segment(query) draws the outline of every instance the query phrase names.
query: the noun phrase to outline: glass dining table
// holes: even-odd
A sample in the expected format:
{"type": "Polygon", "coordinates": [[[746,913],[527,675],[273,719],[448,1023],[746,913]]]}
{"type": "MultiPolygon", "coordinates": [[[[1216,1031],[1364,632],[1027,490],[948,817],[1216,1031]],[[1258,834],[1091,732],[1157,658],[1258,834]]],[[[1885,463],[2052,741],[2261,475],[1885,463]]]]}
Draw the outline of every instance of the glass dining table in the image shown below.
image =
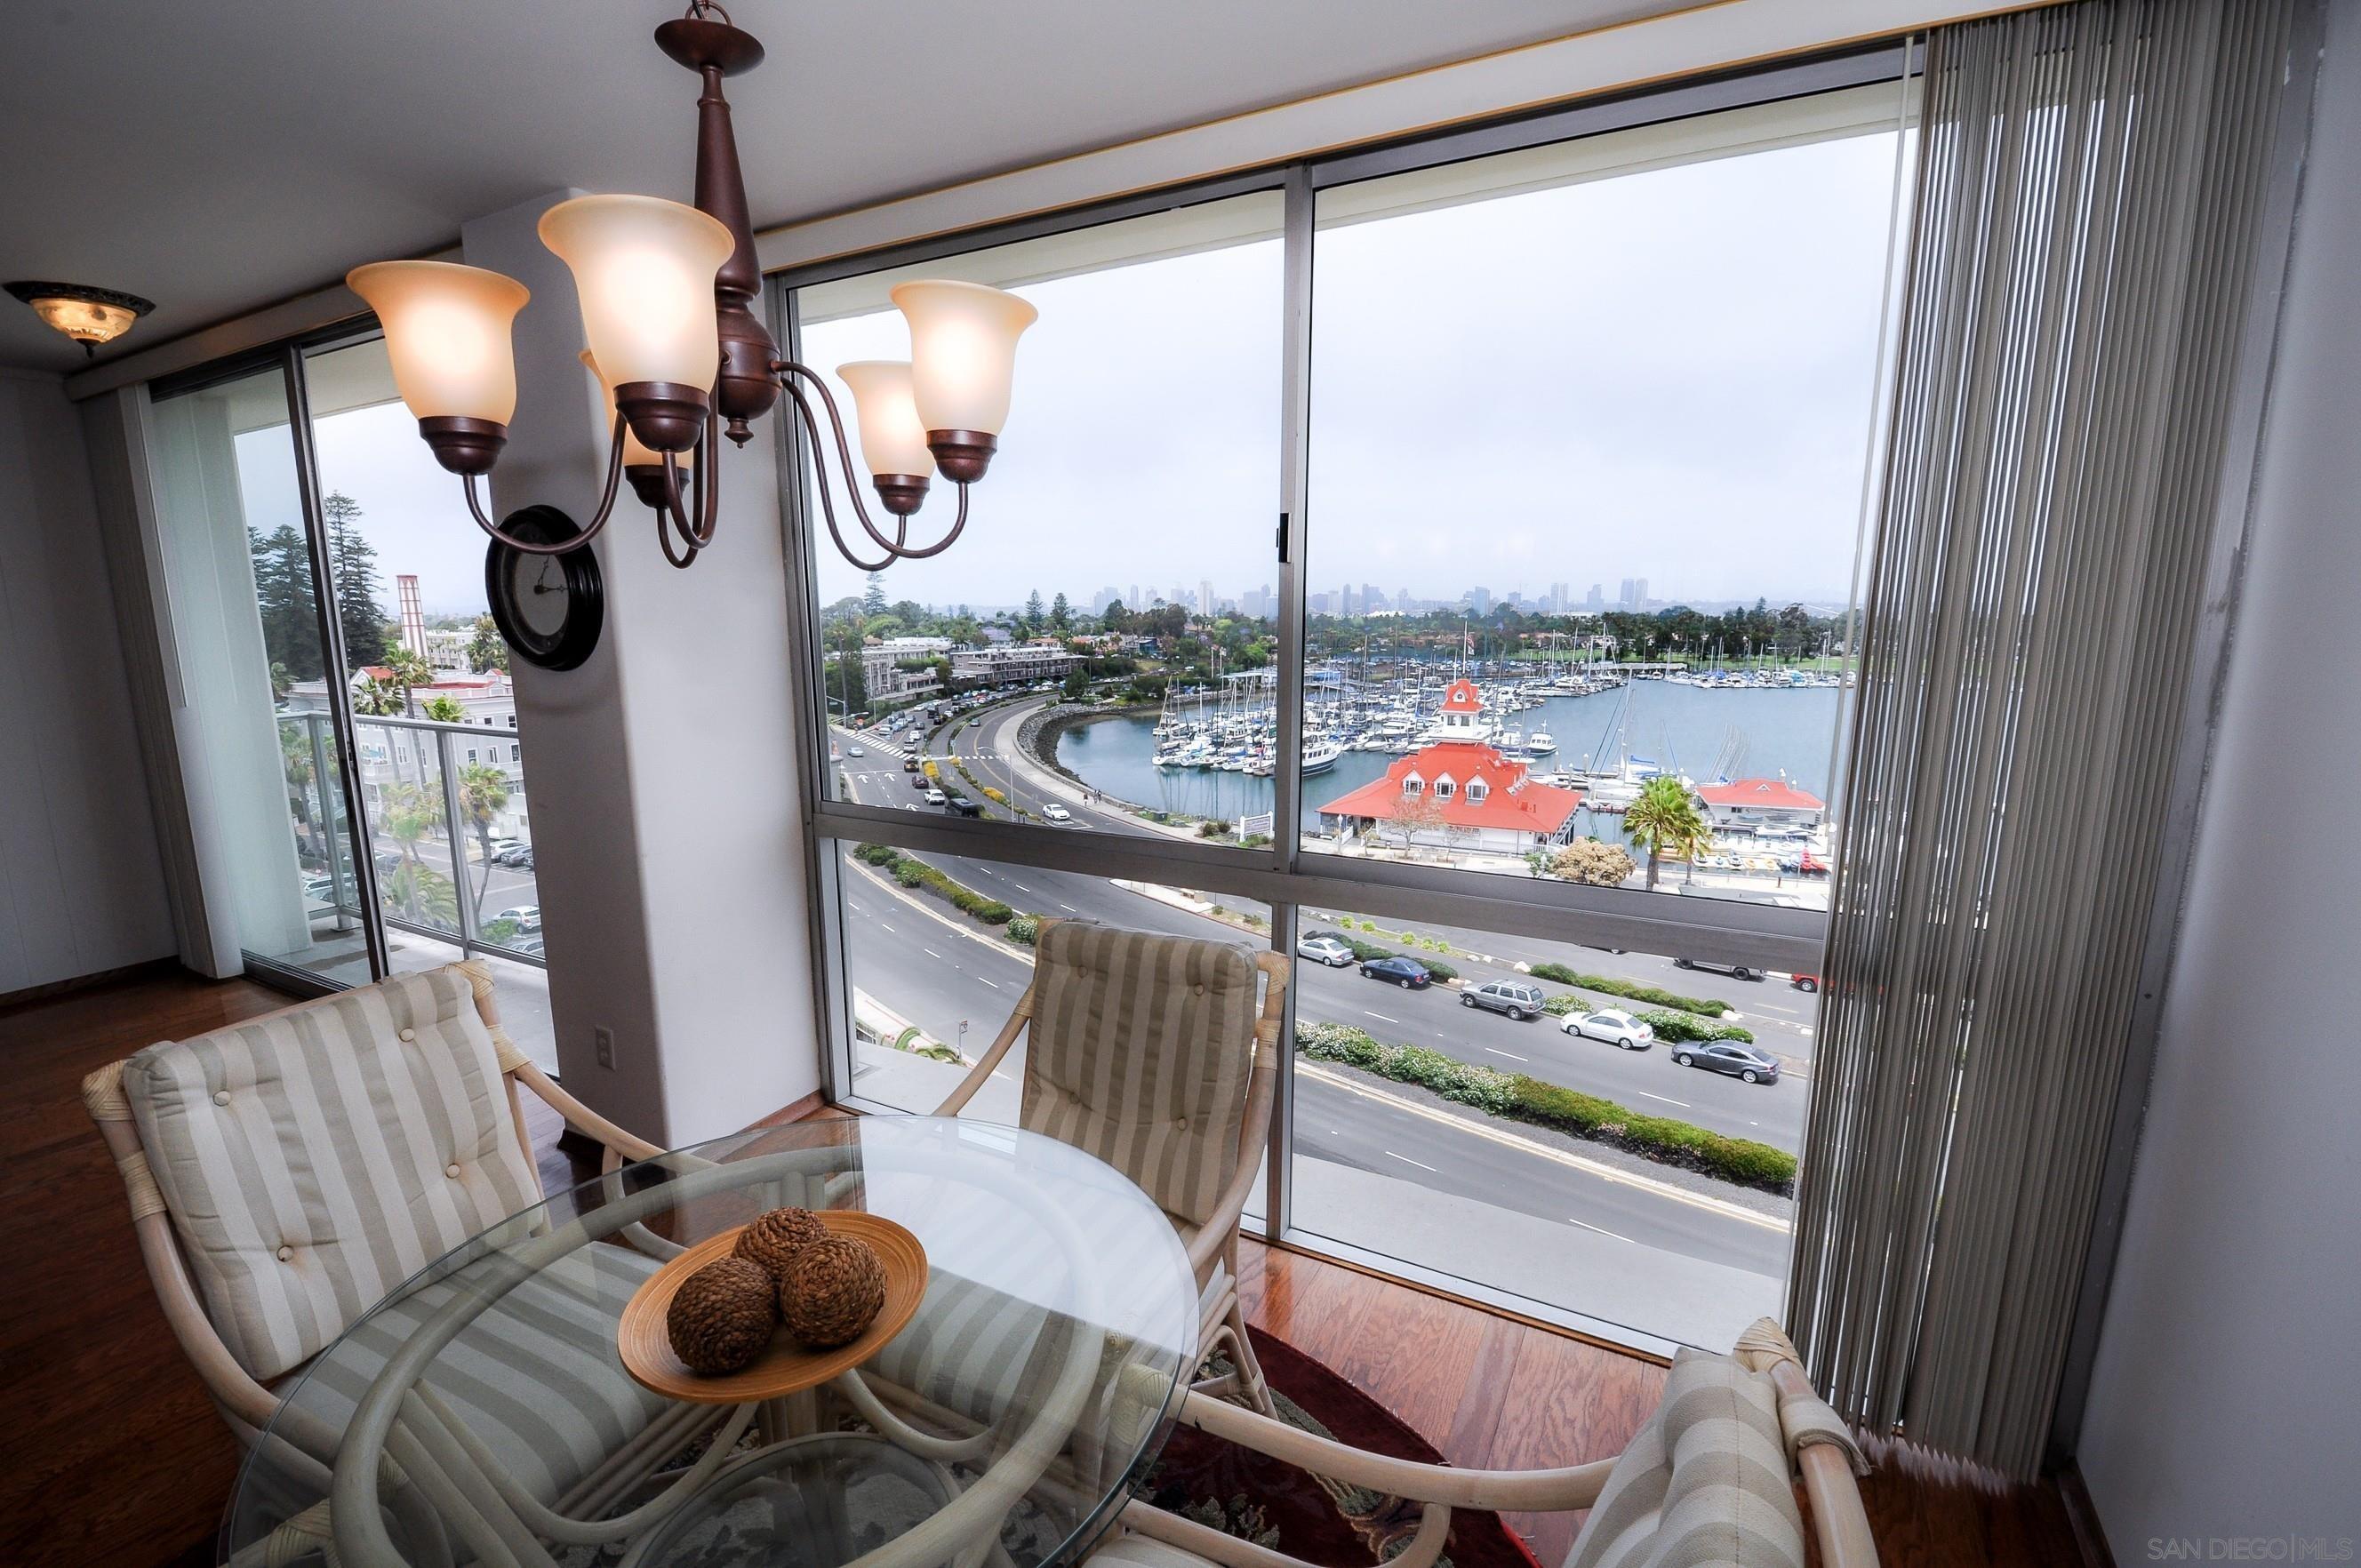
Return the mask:
{"type": "Polygon", "coordinates": [[[427,1267],[359,1318],[282,1387],[279,1413],[253,1443],[224,1521],[221,1559],[231,1563],[597,1568],[691,1564],[703,1568],[1052,1568],[1082,1558],[1119,1511],[1167,1433],[1198,1343],[1198,1293],[1180,1241],[1164,1213],[1126,1176],[1067,1144],[1007,1126],[950,1119],[881,1116],[799,1123],[705,1142],[595,1179],[511,1217],[427,1267]],[[668,1259],[775,1206],[866,1211],[906,1225],[926,1250],[927,1285],[916,1315],[862,1364],[806,1392],[741,1405],[675,1402],[649,1391],[628,1375],[616,1344],[624,1303],[668,1259]]]}

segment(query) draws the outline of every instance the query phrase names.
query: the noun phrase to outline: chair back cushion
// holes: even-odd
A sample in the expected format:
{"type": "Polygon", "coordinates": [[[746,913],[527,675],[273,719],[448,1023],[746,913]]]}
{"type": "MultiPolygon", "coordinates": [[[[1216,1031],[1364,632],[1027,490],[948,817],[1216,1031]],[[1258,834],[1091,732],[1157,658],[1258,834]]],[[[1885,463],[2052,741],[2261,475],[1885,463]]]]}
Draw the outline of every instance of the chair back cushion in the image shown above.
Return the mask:
{"type": "Polygon", "coordinates": [[[1668,1374],[1662,1402],[1617,1462],[1567,1560],[1565,1568],[1806,1568],[1805,1531],[1788,1470],[1775,1389],[1767,1376],[1749,1370],[1730,1357],[1683,1350],[1668,1374]]]}
{"type": "Polygon", "coordinates": [[[1255,1045],[1258,970],[1243,948],[1221,942],[1148,934],[1076,921],[1060,921],[1044,927],[1037,956],[1036,993],[1020,1113],[1022,1126],[1084,1149],[1125,1173],[1171,1215],[1197,1225],[1209,1220],[1235,1166],[1255,1045]]]}
{"type": "Polygon", "coordinates": [[[190,1040],[152,1045],[126,1062],[122,1081],[147,1157],[213,1323],[227,1347],[258,1381],[276,1377],[312,1356],[411,1275],[475,1234],[540,1199],[532,1165],[518,1142],[495,1053],[464,972],[449,968],[394,978],[190,1040]]]}

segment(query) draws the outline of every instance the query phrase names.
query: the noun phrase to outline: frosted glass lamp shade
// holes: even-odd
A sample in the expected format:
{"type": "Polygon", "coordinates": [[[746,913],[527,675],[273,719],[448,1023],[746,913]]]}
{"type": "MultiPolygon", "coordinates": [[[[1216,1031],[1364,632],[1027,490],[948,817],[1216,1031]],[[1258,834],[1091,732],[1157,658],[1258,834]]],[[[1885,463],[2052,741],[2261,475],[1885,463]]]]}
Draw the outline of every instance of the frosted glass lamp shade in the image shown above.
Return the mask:
{"type": "Polygon", "coordinates": [[[1018,337],[1039,315],[1035,306],[1007,291],[960,281],[930,280],[898,284],[889,294],[908,323],[912,344],[912,382],[917,412],[926,430],[998,435],[1005,423],[1010,403],[1016,346],[1018,337]]]}
{"type": "Polygon", "coordinates": [[[346,281],[376,313],[384,331],[395,385],[412,415],[420,420],[470,419],[505,425],[512,416],[518,394],[510,326],[530,296],[524,286],[499,273],[456,264],[412,260],[368,264],[351,270],[346,281]]]}
{"type": "Polygon", "coordinates": [[[576,283],[589,351],[610,389],[638,383],[661,383],[710,391],[719,365],[714,276],[734,249],[734,239],[723,224],[690,206],[653,197],[597,194],[562,202],[543,214],[536,228],[543,242],[570,268],[576,283]]]}
{"type": "MultiPolygon", "coordinates": [[[[626,423],[624,428],[622,464],[627,466],[662,466],[663,455],[648,447],[626,423]]],[[[578,356],[582,364],[599,378],[606,400],[606,429],[611,431],[616,411],[613,383],[603,375],[593,355],[586,349],[578,356]]],[[[695,451],[694,447],[674,454],[677,466],[685,469],[694,466],[695,451]]]]}
{"type": "Polygon", "coordinates": [[[936,466],[914,398],[911,365],[897,361],[858,361],[837,366],[837,374],[851,392],[856,407],[860,444],[865,465],[873,476],[932,477],[936,466]]]}

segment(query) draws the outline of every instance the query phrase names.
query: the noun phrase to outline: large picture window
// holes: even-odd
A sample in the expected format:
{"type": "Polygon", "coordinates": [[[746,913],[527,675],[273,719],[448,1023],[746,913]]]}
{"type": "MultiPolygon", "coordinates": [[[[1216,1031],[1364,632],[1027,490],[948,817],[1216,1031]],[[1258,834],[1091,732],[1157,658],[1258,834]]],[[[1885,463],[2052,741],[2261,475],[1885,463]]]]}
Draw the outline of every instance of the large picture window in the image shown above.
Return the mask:
{"type": "MultiPolygon", "coordinates": [[[[1898,54],[1853,60],[1247,177],[1199,202],[1108,214],[964,252],[940,244],[781,280],[803,358],[818,365],[903,352],[884,289],[928,271],[1020,288],[1044,314],[1018,353],[1017,412],[959,547],[866,580],[816,546],[805,672],[828,709],[818,823],[833,1087],[850,1104],[924,1112],[989,1044],[1030,971],[1020,933],[1036,914],[1277,947],[1296,959],[1279,1106],[1253,1224],[1266,1234],[1642,1344],[1718,1344],[1780,1302],[1813,1061],[1818,971],[1859,624],[1857,591],[1910,101],[1898,54]]],[[[1013,1120],[1020,1072],[1011,1068],[965,1113],[1013,1120]]]]}

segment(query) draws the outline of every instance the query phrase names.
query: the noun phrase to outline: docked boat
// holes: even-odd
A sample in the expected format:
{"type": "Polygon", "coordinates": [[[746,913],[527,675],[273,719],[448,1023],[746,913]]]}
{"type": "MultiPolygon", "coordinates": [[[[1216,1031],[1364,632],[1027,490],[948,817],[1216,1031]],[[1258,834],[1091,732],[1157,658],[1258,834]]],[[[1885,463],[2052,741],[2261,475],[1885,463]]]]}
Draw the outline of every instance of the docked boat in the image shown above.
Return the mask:
{"type": "Polygon", "coordinates": [[[1528,755],[1540,756],[1554,754],[1557,749],[1557,744],[1554,738],[1545,729],[1536,728],[1525,740],[1524,750],[1528,755]]]}
{"type": "Polygon", "coordinates": [[[1331,769],[1345,751],[1345,747],[1340,741],[1325,737],[1306,738],[1301,751],[1301,773],[1306,776],[1331,769]]]}

